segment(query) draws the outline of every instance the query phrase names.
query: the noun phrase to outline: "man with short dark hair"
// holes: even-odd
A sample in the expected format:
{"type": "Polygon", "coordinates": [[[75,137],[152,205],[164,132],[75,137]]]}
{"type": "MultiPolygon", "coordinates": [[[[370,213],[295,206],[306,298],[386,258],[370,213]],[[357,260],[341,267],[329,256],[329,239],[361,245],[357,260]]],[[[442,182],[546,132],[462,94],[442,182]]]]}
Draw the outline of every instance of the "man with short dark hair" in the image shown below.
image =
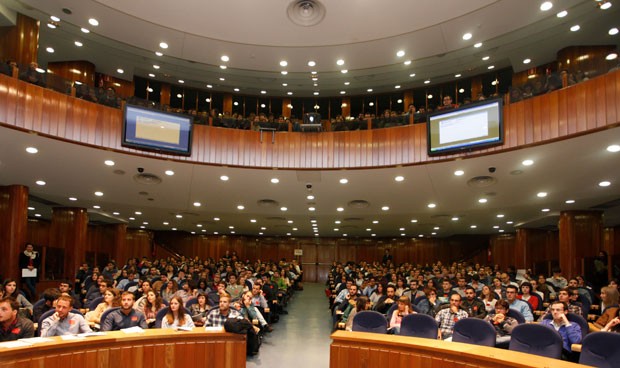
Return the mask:
{"type": "Polygon", "coordinates": [[[435,318],[439,326],[438,337],[443,340],[451,341],[455,323],[459,320],[467,318],[469,317],[466,311],[460,308],[461,298],[458,293],[453,293],[449,299],[449,307],[442,309],[436,314],[435,318]]]}
{"type": "Polygon", "coordinates": [[[553,318],[541,321],[541,325],[554,329],[559,333],[563,341],[563,349],[567,355],[571,352],[571,345],[581,343],[582,335],[580,326],[576,323],[572,323],[567,319],[566,314],[568,310],[566,303],[559,301],[554,301],[550,307],[553,318]]]}
{"type": "Polygon", "coordinates": [[[468,313],[469,317],[478,318],[485,318],[487,314],[486,309],[484,304],[481,300],[476,297],[475,289],[471,286],[467,286],[465,290],[465,299],[461,303],[461,308],[465,310],[468,313]]]}
{"type": "Polygon", "coordinates": [[[386,294],[382,296],[378,299],[377,303],[374,308],[374,310],[386,315],[388,311],[396,301],[395,292],[395,288],[393,285],[389,285],[385,288],[386,294]]]}
{"type": "Polygon", "coordinates": [[[517,299],[517,287],[513,285],[508,285],[506,288],[506,299],[509,304],[510,309],[516,310],[521,313],[527,322],[533,322],[533,316],[531,308],[527,302],[517,299]]]}
{"type": "Polygon", "coordinates": [[[18,316],[18,312],[20,307],[19,303],[15,300],[11,298],[0,299],[0,341],[12,341],[24,338],[29,338],[34,336],[34,327],[32,322],[25,318],[18,316]]]}
{"type": "Polygon", "coordinates": [[[58,289],[52,288],[48,288],[43,292],[42,297],[45,301],[45,302],[33,307],[33,320],[38,321],[43,314],[48,311],[54,308],[54,303],[58,298],[61,294],[58,289]]]}
{"type": "Polygon", "coordinates": [[[236,310],[230,307],[230,302],[231,298],[228,294],[220,295],[219,304],[219,308],[214,308],[207,314],[206,318],[205,327],[222,327],[228,318],[242,318],[241,314],[236,310]]]}
{"type": "Polygon", "coordinates": [[[121,308],[108,313],[106,319],[101,321],[101,331],[113,331],[133,327],[140,327],[143,329],[148,329],[144,314],[139,311],[136,311],[133,307],[135,297],[133,293],[127,291],[122,293],[121,298],[121,308]]]}
{"type": "Polygon", "coordinates": [[[73,298],[67,294],[64,294],[59,297],[56,302],[56,312],[44,320],[42,322],[40,327],[41,331],[41,337],[68,335],[72,335],[82,333],[91,332],[91,329],[82,315],[71,312],[73,305],[73,298]]]}
{"type": "Polygon", "coordinates": [[[487,321],[493,326],[496,331],[496,344],[506,343],[510,341],[510,336],[514,327],[518,326],[518,321],[512,317],[508,317],[507,313],[509,309],[508,301],[501,299],[496,302],[495,307],[495,312],[490,314],[484,318],[487,321]]]}
{"type": "Polygon", "coordinates": [[[412,303],[419,297],[421,297],[425,296],[424,292],[421,290],[419,290],[419,284],[417,279],[412,277],[409,283],[409,288],[402,294],[408,297],[412,303]]]}

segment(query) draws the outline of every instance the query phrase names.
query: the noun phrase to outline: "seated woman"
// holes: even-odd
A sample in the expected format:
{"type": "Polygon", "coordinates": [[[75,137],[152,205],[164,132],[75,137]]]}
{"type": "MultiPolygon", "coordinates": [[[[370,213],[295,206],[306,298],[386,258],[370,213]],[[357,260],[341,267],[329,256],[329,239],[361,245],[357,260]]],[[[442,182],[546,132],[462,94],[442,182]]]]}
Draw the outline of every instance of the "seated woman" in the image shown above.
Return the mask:
{"type": "Polygon", "coordinates": [[[352,331],[352,325],[356,314],[362,311],[369,310],[371,309],[371,302],[367,297],[363,296],[358,296],[356,303],[356,307],[347,314],[346,311],[341,321],[345,323],[345,330],[352,331]]]}
{"type": "Polygon", "coordinates": [[[143,307],[141,311],[145,316],[145,319],[149,327],[153,327],[155,322],[157,312],[166,307],[165,306],[161,297],[157,292],[153,290],[149,290],[146,296],[146,300],[143,307]]]}
{"type": "Polygon", "coordinates": [[[28,300],[20,291],[17,286],[17,283],[15,279],[11,279],[9,278],[4,281],[2,290],[4,299],[9,297],[14,299],[18,302],[20,307],[19,314],[29,319],[33,316],[33,306],[28,300]]]}
{"type": "Polygon", "coordinates": [[[618,303],[619,298],[619,294],[618,290],[612,287],[606,286],[601,289],[601,306],[605,308],[601,312],[601,316],[593,323],[589,323],[590,332],[602,330],[613,319],[618,315],[619,308],[618,303]]]}
{"type": "Polygon", "coordinates": [[[100,319],[103,313],[110,308],[116,307],[120,306],[120,293],[118,289],[112,288],[106,288],[103,296],[104,298],[102,303],[98,304],[95,310],[89,311],[85,316],[86,321],[92,323],[100,323],[100,319]]]}
{"type": "Polygon", "coordinates": [[[370,295],[370,301],[372,304],[376,304],[380,298],[384,295],[384,287],[382,283],[378,283],[376,288],[374,292],[370,295]]]}
{"type": "Polygon", "coordinates": [[[204,292],[199,292],[197,298],[197,303],[191,305],[190,310],[192,319],[194,322],[195,326],[203,326],[206,318],[207,313],[211,307],[207,303],[207,299],[204,292]]]}
{"type": "Polygon", "coordinates": [[[190,315],[186,314],[182,299],[178,296],[173,296],[169,303],[169,310],[162,320],[161,328],[171,328],[175,330],[179,328],[191,328],[195,327],[195,326],[190,315]]]}
{"type": "Polygon", "coordinates": [[[523,282],[520,286],[521,292],[522,294],[517,295],[517,298],[527,302],[528,303],[529,303],[533,310],[539,310],[539,305],[538,301],[539,301],[537,297],[532,295],[531,293],[532,289],[532,285],[528,282],[523,282]]]}
{"type": "Polygon", "coordinates": [[[161,290],[161,298],[167,302],[169,302],[172,298],[177,292],[178,290],[178,285],[176,281],[170,279],[163,290],[161,290]]]}
{"type": "Polygon", "coordinates": [[[498,300],[496,298],[496,294],[486,285],[482,287],[482,290],[480,294],[480,298],[484,304],[485,305],[485,309],[487,313],[491,313],[495,311],[495,306],[498,300]]]}
{"type": "Polygon", "coordinates": [[[397,302],[398,307],[392,314],[390,321],[389,328],[389,332],[395,334],[399,334],[402,320],[403,317],[407,315],[416,313],[411,305],[410,299],[406,296],[401,296],[397,302]]]}
{"type": "MultiPolygon", "coordinates": [[[[251,291],[247,291],[242,295],[242,299],[240,305],[240,313],[246,318],[251,321],[254,326],[255,322],[260,326],[259,330],[262,331],[272,332],[272,329],[264,318],[261,313],[252,303],[253,295],[251,291]]],[[[256,333],[260,332],[255,329],[256,333]]]]}

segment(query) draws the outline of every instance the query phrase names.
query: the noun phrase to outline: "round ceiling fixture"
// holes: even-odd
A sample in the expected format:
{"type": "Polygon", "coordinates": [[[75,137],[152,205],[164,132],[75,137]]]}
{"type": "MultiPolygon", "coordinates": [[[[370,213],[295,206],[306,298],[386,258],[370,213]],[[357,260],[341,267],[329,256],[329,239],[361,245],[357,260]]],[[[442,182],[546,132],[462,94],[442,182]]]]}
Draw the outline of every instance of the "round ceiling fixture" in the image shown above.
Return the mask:
{"type": "Polygon", "coordinates": [[[497,182],[497,179],[493,177],[489,176],[479,176],[472,178],[466,183],[471,187],[476,187],[480,188],[487,187],[493,185],[497,182]]]}
{"type": "Polygon", "coordinates": [[[150,185],[154,185],[159,184],[162,182],[161,178],[160,178],[156,175],[148,173],[141,173],[134,175],[133,180],[134,178],[134,181],[141,184],[150,185]]]}
{"type": "Polygon", "coordinates": [[[296,0],[291,2],[287,8],[287,15],[292,22],[300,26],[306,26],[304,27],[314,26],[320,23],[325,18],[326,10],[322,3],[317,0],[296,0]]]}

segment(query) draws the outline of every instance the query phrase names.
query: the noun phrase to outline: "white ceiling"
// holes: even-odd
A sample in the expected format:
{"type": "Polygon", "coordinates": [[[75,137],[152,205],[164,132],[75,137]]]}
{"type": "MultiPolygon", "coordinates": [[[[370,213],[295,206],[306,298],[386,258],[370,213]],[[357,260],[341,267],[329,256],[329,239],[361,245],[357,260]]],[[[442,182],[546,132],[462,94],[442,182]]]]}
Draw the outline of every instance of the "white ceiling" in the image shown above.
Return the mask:
{"type": "MultiPolygon", "coordinates": [[[[485,234],[514,231],[517,226],[544,228],[556,226],[560,210],[586,210],[620,198],[620,153],[610,153],[605,148],[611,144],[620,144],[620,128],[610,129],[568,140],[481,157],[424,165],[366,170],[307,171],[233,168],[175,162],[134,156],[55,140],[6,128],[0,128],[0,185],[22,184],[30,187],[32,211],[30,217],[37,213],[49,219],[53,205],[85,207],[89,210],[91,220],[97,222],[128,222],[130,227],[138,227],[146,220],[146,229],[163,230],[175,227],[179,230],[208,234],[231,234],[278,236],[313,236],[310,219],[316,219],[320,237],[372,237],[416,237],[420,235],[444,237],[456,234],[485,234]],[[136,183],[133,178],[139,167],[161,178],[161,184],[151,185],[136,183]],[[496,180],[489,187],[468,186],[470,178],[489,175],[496,180]],[[355,199],[369,202],[369,208],[352,208],[347,204],[355,199]],[[276,207],[260,207],[257,201],[270,198],[280,204],[276,207]],[[24,150],[30,146],[38,147],[39,153],[32,155],[24,150]],[[524,159],[534,159],[534,165],[528,167],[521,165],[524,159]],[[103,164],[109,158],[117,163],[112,168],[103,164]],[[612,182],[607,188],[598,185],[603,179],[612,182]],[[393,180],[398,174],[406,177],[402,183],[393,180]],[[458,177],[453,174],[458,169],[465,171],[465,175],[458,177]],[[547,198],[536,197],[538,192],[548,192],[547,198]],[[488,198],[487,204],[478,204],[478,198],[488,198]],[[36,180],[45,180],[46,186],[35,185],[36,180]],[[225,183],[219,179],[222,174],[231,179],[225,183]],[[348,178],[349,184],[339,184],[340,178],[348,178]],[[104,197],[95,197],[94,191],[103,191],[104,197]],[[164,175],[165,170],[174,170],[174,176],[164,175]],[[279,178],[279,184],[271,184],[270,178],[279,178]],[[309,193],[317,197],[312,201],[305,198],[309,193]],[[565,204],[566,199],[575,199],[575,204],[565,204]],[[488,167],[496,167],[496,173],[489,173],[488,167]],[[431,202],[437,205],[433,210],[426,206],[431,202]],[[70,195],[79,198],[74,202],[69,200],[70,195]],[[245,210],[238,210],[237,205],[245,205],[245,210]],[[194,201],[201,202],[200,208],[193,205],[194,201]],[[311,206],[317,207],[313,213],[307,209],[311,206]],[[115,174],[114,170],[122,170],[125,174],[115,174]],[[460,217],[458,221],[451,221],[452,216],[460,217]]],[[[605,210],[604,221],[607,226],[620,225],[620,202],[605,210]]]]}
{"type": "Polygon", "coordinates": [[[130,80],[136,75],[145,77],[154,72],[157,79],[171,83],[183,78],[185,85],[204,89],[208,82],[215,90],[230,92],[239,87],[241,94],[258,95],[262,89],[270,96],[284,96],[290,91],[295,96],[312,96],[316,90],[322,96],[339,96],[342,90],[349,95],[364,94],[367,88],[373,88],[375,93],[393,91],[395,84],[405,88],[424,86],[423,81],[430,78],[432,84],[452,81],[456,72],[466,77],[487,72],[491,64],[497,69],[511,66],[516,72],[532,66],[521,63],[526,58],[539,65],[555,60],[557,50],[570,45],[618,44],[618,38],[607,35],[608,29],[619,24],[620,6],[616,5],[605,11],[598,9],[594,0],[558,0],[549,12],[541,12],[539,0],[443,0],[439,1],[367,0],[320,0],[326,11],[322,23],[309,27],[298,26],[287,17],[287,8],[293,0],[272,0],[255,3],[242,0],[187,0],[180,2],[153,0],[122,1],[118,0],[4,0],[9,8],[41,20],[39,60],[43,65],[49,61],[88,60],[96,65],[99,72],[130,80]],[[60,27],[52,30],[45,26],[51,14],[61,18],[60,27]],[[319,72],[318,88],[313,86],[310,71],[319,72]],[[99,19],[99,27],[88,26],[90,16],[99,19]],[[559,19],[555,14],[561,10],[568,10],[568,16],[559,19]],[[575,24],[582,26],[580,32],[570,32],[569,27],[575,24]],[[468,31],[474,36],[466,42],[461,36],[468,31]],[[162,40],[170,45],[165,51],[158,47],[162,40]],[[222,54],[231,57],[227,64],[219,60],[222,54]],[[82,33],[79,27],[88,27],[92,32],[87,35],[82,33]],[[79,49],[72,44],[77,39],[85,45],[79,49]],[[403,58],[395,56],[398,49],[407,52],[403,58]],[[288,60],[288,67],[280,67],[279,60],[288,60]],[[337,58],[346,60],[343,66],[336,65],[337,58]],[[54,47],[55,54],[45,52],[46,47],[54,47]],[[63,14],[62,8],[71,9],[72,15],[63,14]],[[152,68],[153,63],[162,66],[158,72],[152,68]],[[314,67],[306,65],[311,59],[318,64],[314,67]],[[481,48],[472,47],[476,42],[484,42],[481,48]],[[161,58],[153,53],[158,50],[165,54],[161,58]],[[126,71],[121,76],[116,71],[119,67],[126,71]],[[481,61],[482,56],[491,56],[488,61],[481,61]],[[412,60],[411,65],[403,65],[404,60],[412,60]],[[229,69],[221,70],[220,64],[226,64],[229,69]],[[279,74],[283,70],[289,71],[288,75],[279,74]]]}

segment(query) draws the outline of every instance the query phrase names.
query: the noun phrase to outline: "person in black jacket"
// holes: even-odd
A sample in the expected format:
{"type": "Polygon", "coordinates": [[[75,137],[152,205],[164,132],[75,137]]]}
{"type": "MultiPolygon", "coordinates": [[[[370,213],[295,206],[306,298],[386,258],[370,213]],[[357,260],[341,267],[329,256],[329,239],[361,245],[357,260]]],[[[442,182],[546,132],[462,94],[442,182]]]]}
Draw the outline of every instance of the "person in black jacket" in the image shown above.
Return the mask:
{"type": "Polygon", "coordinates": [[[19,256],[19,265],[22,275],[22,281],[25,286],[28,293],[28,299],[34,301],[38,300],[36,296],[36,284],[39,277],[40,257],[39,253],[35,251],[31,243],[27,243],[23,252],[19,256]]]}

